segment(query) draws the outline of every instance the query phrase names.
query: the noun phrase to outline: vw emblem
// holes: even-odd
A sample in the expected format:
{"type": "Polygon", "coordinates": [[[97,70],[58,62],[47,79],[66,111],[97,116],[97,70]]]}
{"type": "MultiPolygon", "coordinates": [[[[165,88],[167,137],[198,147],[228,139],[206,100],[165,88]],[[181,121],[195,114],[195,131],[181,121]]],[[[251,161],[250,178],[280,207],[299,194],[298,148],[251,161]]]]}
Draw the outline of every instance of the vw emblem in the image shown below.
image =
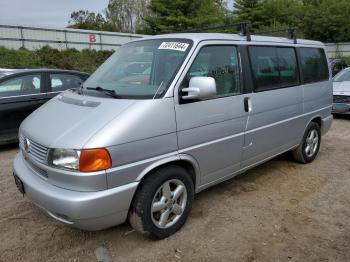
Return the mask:
{"type": "Polygon", "coordinates": [[[24,148],[27,153],[29,153],[30,141],[28,138],[25,138],[24,141],[24,148]]]}

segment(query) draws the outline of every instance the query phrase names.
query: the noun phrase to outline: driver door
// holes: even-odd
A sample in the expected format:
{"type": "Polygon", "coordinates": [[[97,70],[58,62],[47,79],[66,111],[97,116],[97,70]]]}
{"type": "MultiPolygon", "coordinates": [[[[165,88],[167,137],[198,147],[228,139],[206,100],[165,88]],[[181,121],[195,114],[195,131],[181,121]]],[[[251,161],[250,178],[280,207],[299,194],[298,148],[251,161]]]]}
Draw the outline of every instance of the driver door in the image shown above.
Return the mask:
{"type": "Polygon", "coordinates": [[[179,88],[181,94],[181,89],[188,87],[189,81],[192,77],[199,76],[212,77],[216,80],[217,95],[211,99],[200,101],[181,101],[181,96],[177,97],[179,102],[175,104],[179,151],[180,153],[189,155],[196,159],[199,165],[201,173],[201,178],[200,185],[203,187],[227,178],[240,169],[240,164],[242,156],[242,148],[244,144],[244,134],[248,116],[248,112],[245,111],[244,104],[244,95],[242,91],[242,73],[240,63],[240,58],[237,47],[229,42],[218,42],[204,42],[200,44],[186,69],[179,88]]]}

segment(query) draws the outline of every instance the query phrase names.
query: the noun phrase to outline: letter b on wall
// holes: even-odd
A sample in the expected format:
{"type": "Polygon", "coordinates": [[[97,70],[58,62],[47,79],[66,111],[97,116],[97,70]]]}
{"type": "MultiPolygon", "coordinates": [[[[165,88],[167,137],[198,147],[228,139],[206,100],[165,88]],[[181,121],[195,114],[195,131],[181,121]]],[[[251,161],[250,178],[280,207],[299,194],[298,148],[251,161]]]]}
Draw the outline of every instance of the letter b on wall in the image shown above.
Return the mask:
{"type": "Polygon", "coordinates": [[[90,34],[89,37],[89,42],[92,43],[96,43],[97,39],[96,40],[96,35],[94,34],[90,34]]]}

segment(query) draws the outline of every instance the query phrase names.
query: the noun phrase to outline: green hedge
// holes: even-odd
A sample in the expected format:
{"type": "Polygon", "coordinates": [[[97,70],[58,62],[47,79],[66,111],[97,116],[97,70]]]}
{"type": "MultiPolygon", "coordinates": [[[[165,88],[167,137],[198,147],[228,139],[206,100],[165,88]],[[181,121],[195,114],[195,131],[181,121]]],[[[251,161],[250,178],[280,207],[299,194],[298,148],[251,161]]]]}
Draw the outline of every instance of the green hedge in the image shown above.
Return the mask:
{"type": "Polygon", "coordinates": [[[75,70],[91,73],[105,61],[114,51],[99,51],[87,49],[80,51],[73,49],[64,50],[60,51],[46,46],[36,51],[32,51],[25,49],[21,49],[17,50],[0,47],[0,68],[13,68],[17,69],[28,68],[53,68],[75,70]]]}
{"type": "Polygon", "coordinates": [[[347,64],[350,68],[350,57],[342,57],[342,59],[346,61],[347,64]]]}

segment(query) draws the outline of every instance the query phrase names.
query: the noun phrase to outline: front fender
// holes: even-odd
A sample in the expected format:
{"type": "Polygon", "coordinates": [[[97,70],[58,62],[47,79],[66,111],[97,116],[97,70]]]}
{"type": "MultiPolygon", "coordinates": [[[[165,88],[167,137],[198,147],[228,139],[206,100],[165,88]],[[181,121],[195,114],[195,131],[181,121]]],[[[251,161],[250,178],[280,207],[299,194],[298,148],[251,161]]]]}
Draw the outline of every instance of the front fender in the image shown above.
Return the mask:
{"type": "Polygon", "coordinates": [[[171,163],[178,162],[185,162],[191,165],[194,171],[195,175],[195,191],[200,185],[200,169],[198,163],[195,158],[189,155],[185,154],[179,154],[177,155],[176,155],[160,159],[160,160],[153,162],[144,169],[143,170],[138,176],[136,180],[136,181],[140,181],[148,174],[154,170],[162,166],[166,165],[170,165],[171,163]]]}

